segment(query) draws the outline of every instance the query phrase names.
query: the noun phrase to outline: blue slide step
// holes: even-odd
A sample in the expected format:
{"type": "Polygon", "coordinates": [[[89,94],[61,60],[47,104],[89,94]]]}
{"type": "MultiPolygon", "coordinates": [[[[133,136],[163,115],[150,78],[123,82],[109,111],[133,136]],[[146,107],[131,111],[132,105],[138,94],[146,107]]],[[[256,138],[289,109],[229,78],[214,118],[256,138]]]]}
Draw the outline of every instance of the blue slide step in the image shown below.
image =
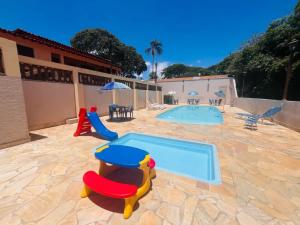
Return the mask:
{"type": "Polygon", "coordinates": [[[105,127],[103,123],[100,120],[96,112],[91,112],[86,114],[91,124],[95,129],[98,135],[99,135],[103,138],[110,141],[114,140],[118,138],[118,134],[115,132],[111,131],[105,127]]]}

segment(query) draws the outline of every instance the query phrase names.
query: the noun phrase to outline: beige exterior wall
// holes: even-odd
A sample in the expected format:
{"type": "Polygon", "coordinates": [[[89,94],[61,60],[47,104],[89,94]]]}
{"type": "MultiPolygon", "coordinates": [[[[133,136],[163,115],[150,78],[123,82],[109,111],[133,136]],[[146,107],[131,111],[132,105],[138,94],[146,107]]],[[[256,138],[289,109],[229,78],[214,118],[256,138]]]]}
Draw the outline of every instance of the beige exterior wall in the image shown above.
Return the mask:
{"type": "Polygon", "coordinates": [[[175,91],[176,93],[175,98],[177,98],[178,99],[180,103],[186,103],[187,101],[186,96],[184,94],[184,82],[180,81],[182,82],[166,82],[160,83],[160,87],[161,85],[163,88],[163,95],[165,95],[169,92],[171,91],[175,91]]]}
{"type": "Polygon", "coordinates": [[[115,91],[116,95],[115,105],[116,104],[123,106],[134,106],[134,92],[133,90],[129,90],[126,89],[122,90],[117,90],[115,91]]]}
{"type": "Polygon", "coordinates": [[[157,96],[156,91],[153,91],[149,90],[148,93],[148,99],[146,100],[148,100],[150,104],[157,103],[158,103],[157,98],[157,96]]]}
{"type": "Polygon", "coordinates": [[[188,93],[191,91],[197,91],[199,94],[200,103],[208,103],[210,98],[216,98],[215,92],[219,91],[221,88],[225,92],[226,96],[225,100],[226,104],[230,104],[233,97],[232,94],[232,89],[236,87],[232,87],[232,82],[229,80],[234,78],[223,78],[221,79],[199,79],[184,81],[178,81],[162,82],[158,84],[163,87],[163,95],[164,95],[171,91],[175,91],[176,93],[175,98],[179,99],[179,102],[183,103],[187,103],[187,99],[189,98],[188,93]]]}
{"type": "Polygon", "coordinates": [[[163,95],[162,97],[162,92],[161,91],[157,91],[158,97],[158,103],[161,104],[163,103],[163,98],[162,100],[163,95]]]}
{"type": "Polygon", "coordinates": [[[274,116],[274,120],[280,124],[295,130],[300,131],[300,102],[298,101],[291,101],[271,100],[267,99],[245,98],[237,98],[236,100],[236,104],[235,106],[240,108],[251,113],[260,114],[264,113],[267,110],[273,106],[278,106],[282,104],[283,104],[283,108],[281,112],[274,116]]]}
{"type": "MultiPolygon", "coordinates": [[[[80,68],[69,66],[63,64],[55,63],[37,59],[31,58],[29,57],[19,56],[19,60],[22,62],[26,63],[39,65],[61,69],[68,70],[73,72],[73,79],[74,81],[76,102],[78,101],[78,105],[80,106],[77,110],[78,113],[80,107],[85,107],[86,105],[85,101],[86,99],[84,92],[85,94],[85,86],[89,86],[88,85],[84,85],[79,83],[78,78],[78,73],[82,73],[92,75],[106,77],[113,79],[120,79],[133,82],[137,82],[135,79],[126,78],[109,74],[104,73],[80,68]]],[[[126,104],[131,104],[133,105],[134,98],[130,96],[133,96],[133,90],[131,90],[132,94],[126,93],[125,92],[125,96],[121,96],[119,92],[121,91],[115,91],[116,95],[115,103],[120,102],[126,104]],[[129,98],[131,99],[125,100],[126,96],[131,97],[129,98]]],[[[146,84],[148,83],[144,81],[137,81],[146,84]]]]}
{"type": "Polygon", "coordinates": [[[0,47],[2,51],[3,56],[3,60],[4,68],[6,75],[9,76],[20,77],[20,69],[18,61],[18,56],[17,52],[16,43],[14,42],[0,37],[0,47]]]}
{"type": "Polygon", "coordinates": [[[74,88],[75,94],[74,92],[75,97],[76,109],[76,114],[78,115],[80,108],[85,107],[86,107],[85,103],[84,86],[85,85],[80,84],[79,81],[78,74],[78,70],[74,69],[76,70],[73,70],[73,76],[74,88]]]}
{"type": "MultiPolygon", "coordinates": [[[[80,107],[90,107],[91,103],[97,105],[97,100],[93,99],[100,94],[96,90],[98,88],[97,86],[88,88],[86,88],[87,85],[80,84],[78,78],[78,73],[82,73],[92,75],[106,77],[113,79],[111,80],[117,79],[121,79],[127,81],[136,82],[137,80],[113,75],[91,70],[74,67],[42,60],[23,56],[19,56],[19,61],[26,63],[61,69],[72,71],[73,75],[74,87],[74,92],[76,107],[76,114],[78,114],[80,107]],[[95,97],[93,95],[93,91],[91,90],[95,90],[95,97]]],[[[138,99],[134,97],[134,90],[117,90],[112,92],[112,100],[110,99],[110,95],[108,95],[109,99],[103,100],[105,99],[99,100],[104,101],[104,105],[107,105],[107,109],[109,104],[113,103],[127,106],[131,105],[135,106],[134,101],[138,99]]],[[[151,100],[155,103],[157,103],[159,97],[155,91],[149,91],[149,96],[151,96],[151,100]]],[[[98,109],[101,109],[100,114],[106,115],[107,110],[103,110],[103,107],[99,107],[102,105],[99,105],[98,109]]],[[[140,83],[147,84],[147,81],[138,81],[140,83]]],[[[146,101],[144,104],[140,103],[140,105],[145,105],[146,108],[146,101]]],[[[138,110],[141,107],[137,107],[138,110]]]]}
{"type": "Polygon", "coordinates": [[[136,103],[137,109],[141,109],[146,108],[146,90],[136,90],[136,95],[137,105],[136,103]]]}
{"type": "MultiPolygon", "coordinates": [[[[78,73],[80,73],[111,78],[112,80],[119,79],[147,84],[145,81],[140,81],[86,69],[66,65],[49,61],[49,51],[48,47],[37,45],[35,46],[35,55],[37,58],[26,57],[17,55],[16,43],[4,38],[0,38],[0,45],[3,55],[5,71],[8,76],[12,76],[21,77],[19,64],[20,62],[30,64],[71,71],[73,75],[73,84],[69,84],[43,81],[24,80],[20,81],[23,88],[27,116],[28,126],[30,130],[38,129],[57,125],[65,123],[67,119],[73,118],[77,117],[80,108],[84,107],[88,108],[95,105],[98,109],[99,114],[104,115],[108,114],[108,105],[114,103],[127,106],[131,105],[135,106],[140,105],[134,108],[146,108],[146,99],[147,91],[141,93],[137,90],[124,90],[100,93],[96,90],[97,86],[86,85],[79,83],[78,73]],[[133,94],[138,92],[139,96],[133,94]]],[[[149,94],[154,102],[157,102],[157,97],[154,92],[149,94]]],[[[24,40],[23,45],[29,44],[24,40]]]]}
{"type": "Polygon", "coordinates": [[[25,102],[29,128],[31,130],[39,129],[43,128],[57,125],[65,123],[66,119],[68,119],[76,117],[76,110],[74,92],[74,85],[70,84],[55,83],[51,82],[47,82],[33,81],[24,80],[22,81],[24,92],[25,102]]]}
{"type": "Polygon", "coordinates": [[[0,76],[0,149],[6,147],[26,142],[30,140],[28,130],[26,113],[21,80],[20,78],[8,76],[0,76]]]}
{"type": "Polygon", "coordinates": [[[102,116],[103,115],[108,115],[108,107],[113,101],[112,91],[108,91],[102,92],[97,91],[97,89],[100,87],[95,86],[83,85],[84,89],[85,103],[85,107],[89,110],[91,106],[96,106],[98,114],[102,116]]]}
{"type": "MultiPolygon", "coordinates": [[[[0,148],[22,143],[30,140],[28,130],[32,130],[44,128],[61,124],[65,124],[67,119],[71,119],[77,117],[80,107],[90,108],[92,106],[97,106],[99,114],[104,115],[108,114],[108,105],[114,102],[118,104],[128,106],[132,105],[138,108],[146,108],[147,91],[133,90],[124,90],[99,93],[96,86],[84,85],[79,83],[78,77],[78,73],[82,73],[111,78],[112,80],[119,79],[130,81],[135,83],[137,80],[126,78],[95,71],[74,67],[49,61],[50,57],[47,47],[42,47],[37,44],[35,50],[35,58],[20,56],[17,53],[16,42],[0,37],[0,46],[3,56],[3,62],[6,76],[0,76],[0,148]],[[53,68],[71,71],[73,75],[73,84],[60,83],[43,81],[21,80],[20,68],[19,64],[20,62],[53,68]]],[[[149,97],[156,103],[156,94],[150,91],[149,97]]],[[[137,82],[146,84],[148,82],[141,81],[137,82]]],[[[27,45],[26,41],[21,44],[27,45]]],[[[52,51],[56,53],[62,52],[52,51]]]]}

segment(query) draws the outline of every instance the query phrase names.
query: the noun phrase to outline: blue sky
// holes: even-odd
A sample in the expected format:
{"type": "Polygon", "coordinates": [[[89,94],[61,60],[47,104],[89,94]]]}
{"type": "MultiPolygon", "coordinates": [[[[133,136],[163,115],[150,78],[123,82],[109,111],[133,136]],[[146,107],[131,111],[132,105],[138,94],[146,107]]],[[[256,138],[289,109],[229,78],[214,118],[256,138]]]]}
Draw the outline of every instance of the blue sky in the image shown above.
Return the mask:
{"type": "Polygon", "coordinates": [[[86,28],[104,28],[116,35],[121,41],[136,48],[144,57],[145,61],[151,61],[150,57],[144,54],[144,50],[152,39],[158,39],[163,43],[164,53],[159,59],[160,63],[160,69],[172,63],[182,63],[197,66],[210,66],[220,61],[230,53],[236,51],[243,43],[254,35],[265,31],[271,21],[291,13],[297,0],[187,0],[154,0],[150,1],[138,0],[116,0],[112,1],[90,0],[83,1],[75,0],[56,0],[46,1],[30,0],[24,1],[10,0],[1,2],[0,15],[0,27],[7,29],[21,28],[33,33],[67,44],[72,36],[77,32],[86,28]]]}

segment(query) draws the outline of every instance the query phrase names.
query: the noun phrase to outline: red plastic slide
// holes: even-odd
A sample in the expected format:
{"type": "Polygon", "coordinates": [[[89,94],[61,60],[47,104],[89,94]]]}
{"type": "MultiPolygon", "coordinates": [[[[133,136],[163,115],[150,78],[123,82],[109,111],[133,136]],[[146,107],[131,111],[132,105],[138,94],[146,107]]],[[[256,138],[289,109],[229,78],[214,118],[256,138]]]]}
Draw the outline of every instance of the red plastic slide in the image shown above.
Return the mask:
{"type": "MultiPolygon", "coordinates": [[[[81,135],[79,134],[91,132],[91,125],[87,117],[87,112],[86,108],[80,108],[78,124],[76,131],[73,136],[75,137],[81,135]]],[[[90,112],[96,112],[97,110],[98,109],[94,106],[93,105],[90,109],[90,112]]]]}

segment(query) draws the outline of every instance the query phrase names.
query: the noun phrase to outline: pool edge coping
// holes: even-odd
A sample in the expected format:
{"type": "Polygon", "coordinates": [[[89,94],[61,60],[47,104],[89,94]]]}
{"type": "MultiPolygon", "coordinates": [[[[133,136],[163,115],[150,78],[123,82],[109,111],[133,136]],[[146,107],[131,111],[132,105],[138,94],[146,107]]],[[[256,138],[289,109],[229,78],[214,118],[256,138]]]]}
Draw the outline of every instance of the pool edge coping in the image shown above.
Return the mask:
{"type": "MultiPolygon", "coordinates": [[[[131,132],[126,132],[121,136],[117,138],[119,139],[127,135],[134,134],[140,135],[144,135],[161,138],[183,141],[184,142],[190,142],[200,144],[210,145],[212,146],[212,150],[213,156],[215,160],[214,166],[215,176],[216,177],[213,181],[209,181],[184,174],[183,174],[165,169],[163,169],[159,168],[159,170],[165,171],[177,175],[182,176],[193,179],[200,182],[203,182],[207,184],[217,185],[221,185],[222,183],[221,170],[217,151],[218,151],[215,145],[210,143],[198,141],[187,139],[173,137],[162,135],[159,136],[146,133],[141,133],[135,132],[129,131],[131,132]]],[[[113,141],[107,141],[106,143],[98,145],[92,149],[92,153],[94,156],[96,149],[97,149],[112,142],[113,141]]]]}

